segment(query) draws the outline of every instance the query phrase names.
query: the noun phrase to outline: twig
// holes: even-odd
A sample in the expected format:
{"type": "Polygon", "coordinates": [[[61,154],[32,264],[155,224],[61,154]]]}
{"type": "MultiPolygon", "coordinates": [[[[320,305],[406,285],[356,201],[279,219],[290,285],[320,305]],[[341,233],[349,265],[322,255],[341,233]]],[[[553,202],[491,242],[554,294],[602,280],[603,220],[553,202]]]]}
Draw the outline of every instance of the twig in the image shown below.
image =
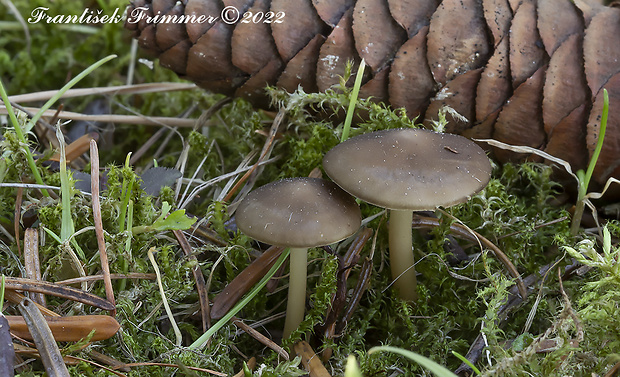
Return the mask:
{"type": "MultiPolygon", "coordinates": [[[[219,176],[203,182],[204,181],[194,180],[197,183],[199,183],[197,187],[195,187],[183,201],[179,203],[177,207],[181,209],[185,208],[200,192],[213,185],[228,178],[236,176],[242,172],[250,169],[249,167],[240,165],[235,171],[230,172],[223,174],[219,176]]],[[[263,162],[259,164],[262,165],[275,161],[279,158],[277,156],[263,162]]]]}
{"type": "Polygon", "coordinates": [[[139,149],[132,154],[129,161],[129,165],[134,165],[148,150],[150,148],[163,136],[163,134],[170,130],[166,128],[162,127],[157,130],[149,139],[142,143],[139,149]]]}
{"type": "MultiPolygon", "coordinates": [[[[103,226],[101,215],[101,211],[99,195],[99,159],[97,145],[95,140],[91,140],[90,143],[91,169],[91,185],[92,203],[94,224],[102,268],[104,285],[107,299],[115,307],[115,302],[114,293],[110,276],[110,271],[105,242],[103,226]]],[[[110,312],[112,316],[116,316],[116,308],[110,312]]]]}
{"type": "Polygon", "coordinates": [[[352,317],[356,309],[359,305],[363,294],[369,286],[373,267],[372,259],[368,258],[365,258],[358,276],[358,281],[351,295],[349,304],[343,313],[342,318],[336,329],[336,333],[339,334],[345,329],[347,324],[352,317]]]}
{"type": "MultiPolygon", "coordinates": [[[[117,369],[129,367],[148,366],[154,366],[167,367],[180,368],[180,366],[176,364],[166,363],[144,362],[139,363],[133,363],[123,364],[112,369],[117,369]]],[[[197,371],[208,373],[216,376],[223,377],[228,377],[225,373],[218,372],[213,370],[202,368],[197,367],[185,366],[186,369],[197,371]]]]}
{"type": "MultiPolygon", "coordinates": [[[[18,304],[26,297],[19,293],[12,290],[5,290],[5,296],[6,300],[14,304],[18,304]]],[[[35,302],[35,304],[44,315],[50,317],[60,317],[60,315],[53,311],[35,302]]]]}
{"type": "MultiPolygon", "coordinates": [[[[55,282],[55,284],[60,285],[69,285],[93,281],[103,280],[103,274],[99,274],[97,275],[90,275],[83,277],[73,278],[55,282]]],[[[110,277],[112,279],[140,279],[155,280],[157,276],[153,273],[144,273],[112,274],[111,272],[110,277]]]]}
{"type": "MultiPolygon", "coordinates": [[[[96,361],[100,363],[104,363],[109,366],[115,368],[124,365],[124,363],[109,356],[94,350],[93,351],[92,347],[87,350],[88,355],[96,361]]],[[[129,372],[130,370],[129,368],[125,368],[121,367],[120,370],[124,372],[129,372]]]]}
{"type": "Polygon", "coordinates": [[[122,377],[127,377],[126,375],[116,371],[111,368],[105,366],[90,360],[79,357],[77,356],[69,355],[66,357],[70,357],[76,360],[82,361],[83,362],[88,363],[97,367],[105,370],[117,376],[122,377]]]}
{"type": "Polygon", "coordinates": [[[45,189],[60,190],[61,188],[57,186],[45,185],[36,184],[20,183],[12,183],[8,182],[4,183],[5,182],[1,183],[0,182],[0,187],[19,187],[26,188],[45,189]]]}
{"type": "Polygon", "coordinates": [[[361,252],[366,243],[373,233],[372,229],[368,228],[363,228],[356,237],[349,247],[344,257],[338,258],[337,287],[335,295],[332,299],[332,303],[323,325],[321,326],[326,338],[333,338],[335,334],[335,328],[336,322],[345,308],[347,294],[346,283],[350,274],[352,267],[356,264],[360,257],[361,252]]]}
{"type": "MultiPolygon", "coordinates": [[[[89,144],[91,140],[97,141],[99,137],[99,134],[95,132],[91,132],[83,135],[65,147],[65,158],[67,162],[71,162],[76,159],[83,154],[89,149],[89,144]]],[[[48,160],[53,161],[60,161],[60,154],[56,153],[48,160]]],[[[50,141],[54,139],[50,139],[50,141]]]]}
{"type": "MultiPolygon", "coordinates": [[[[164,82],[160,83],[153,83],[115,86],[68,89],[60,98],[84,97],[90,95],[103,95],[138,94],[160,92],[168,92],[180,90],[189,90],[197,88],[196,84],[178,83],[164,82]]],[[[18,103],[38,102],[48,100],[57,94],[58,90],[50,90],[25,94],[9,96],[10,101],[18,103]]]]}
{"type": "MultiPolygon", "coordinates": [[[[38,230],[33,228],[29,228],[25,230],[24,239],[24,264],[26,276],[24,277],[35,280],[42,280],[41,276],[38,245],[38,230]]],[[[46,306],[45,296],[39,292],[32,295],[32,300],[42,306],[46,306]]]]}
{"type": "MultiPolygon", "coordinates": [[[[189,128],[194,126],[195,122],[195,119],[181,119],[173,117],[156,117],[150,116],[109,114],[99,115],[91,115],[67,111],[63,111],[58,114],[58,119],[77,120],[96,122],[102,122],[119,123],[143,125],[162,126],[172,126],[189,128]]],[[[42,116],[53,116],[56,111],[54,110],[47,110],[42,113],[42,116]]],[[[25,109],[31,112],[37,112],[41,109],[33,107],[25,107],[25,109]]],[[[8,112],[4,106],[0,105],[0,114],[6,115],[8,112]]]]}
{"type": "Polygon", "coordinates": [[[208,298],[206,285],[202,271],[195,255],[193,255],[191,247],[183,232],[179,230],[173,230],[173,233],[177,239],[184,253],[192,261],[197,263],[192,269],[192,271],[196,284],[196,290],[198,294],[201,311],[203,331],[205,331],[211,326],[210,319],[210,313],[209,298],[208,298]]]}
{"type": "Polygon", "coordinates": [[[285,350],[270,339],[266,337],[262,334],[253,328],[244,323],[239,317],[233,316],[232,319],[232,323],[241,329],[249,335],[261,343],[273,350],[285,360],[289,361],[289,354],[285,350]]]}
{"type": "Polygon", "coordinates": [[[18,251],[18,253],[21,257],[22,252],[19,240],[20,238],[20,229],[21,209],[23,194],[23,188],[18,186],[16,195],[14,215],[14,233],[18,251]]]}
{"type": "Polygon", "coordinates": [[[42,281],[38,281],[30,279],[26,279],[10,277],[5,277],[5,289],[10,290],[17,290],[41,293],[53,296],[60,297],[90,305],[99,308],[103,310],[110,311],[114,310],[114,306],[108,301],[95,295],[76,288],[63,286],[53,283],[42,281]]]}
{"type": "Polygon", "coordinates": [[[227,194],[223,201],[228,203],[232,198],[232,197],[239,188],[257,169],[260,165],[269,155],[273,149],[275,139],[279,128],[283,120],[286,113],[284,110],[280,110],[277,115],[273,122],[272,126],[270,130],[269,136],[265,143],[265,144],[256,164],[254,164],[252,168],[244,174],[235,185],[227,194]]]}
{"type": "Polygon", "coordinates": [[[577,314],[573,309],[570,299],[564,289],[562,279],[562,272],[560,267],[558,267],[557,272],[560,291],[564,300],[565,309],[573,320],[574,325],[576,330],[576,341],[580,343],[584,341],[584,332],[582,323],[577,314]]]}

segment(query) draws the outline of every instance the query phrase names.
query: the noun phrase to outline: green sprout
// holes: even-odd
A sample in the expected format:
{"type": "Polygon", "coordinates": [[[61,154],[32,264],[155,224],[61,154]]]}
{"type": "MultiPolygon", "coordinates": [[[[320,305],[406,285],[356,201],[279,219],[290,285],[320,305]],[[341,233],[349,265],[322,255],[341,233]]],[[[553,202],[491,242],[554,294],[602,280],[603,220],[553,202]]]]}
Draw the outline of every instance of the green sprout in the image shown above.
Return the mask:
{"type": "MultiPolygon", "coordinates": [[[[135,175],[132,175],[130,180],[128,181],[126,176],[123,177],[123,181],[121,191],[121,198],[122,202],[118,221],[119,225],[119,232],[123,232],[125,229],[125,219],[128,212],[128,208],[129,200],[131,196],[131,189],[135,180],[135,175]]],[[[125,164],[126,169],[130,169],[130,162],[131,153],[127,153],[125,164]]]]}
{"type": "Polygon", "coordinates": [[[65,144],[63,135],[59,125],[56,126],[56,136],[59,142],[60,154],[60,170],[61,192],[61,201],[62,205],[61,220],[61,226],[60,237],[62,242],[66,242],[74,232],[74,225],[71,210],[71,204],[72,190],[73,186],[67,168],[65,150],[65,144]]]}
{"type": "Polygon", "coordinates": [[[481,371],[476,367],[464,356],[457,352],[453,351],[452,350],[452,354],[460,360],[467,365],[473,370],[476,375],[480,375],[481,373],[481,371]]]}
{"type": "Polygon", "coordinates": [[[344,124],[341,138],[341,142],[342,142],[348,139],[350,129],[360,89],[365,67],[365,62],[362,58],[356,77],[353,89],[352,90],[349,104],[344,124]]]}
{"type": "Polygon", "coordinates": [[[130,231],[134,234],[137,234],[154,231],[158,232],[172,230],[184,230],[189,228],[197,220],[194,218],[190,218],[185,215],[185,210],[183,209],[175,211],[169,214],[169,212],[172,207],[168,202],[163,202],[161,214],[151,225],[137,226],[133,227],[130,231]]]}
{"type": "Polygon", "coordinates": [[[591,178],[602,148],[605,136],[609,109],[609,99],[607,90],[603,88],[603,107],[598,138],[596,146],[591,158],[586,173],[582,170],[577,171],[576,174],[578,178],[578,199],[576,205],[575,211],[571,225],[571,234],[575,235],[577,234],[585,206],[587,197],[587,191],[591,178]]]}
{"type": "Polygon", "coordinates": [[[344,375],[346,377],[363,377],[358,364],[354,355],[349,355],[347,361],[347,363],[344,375]]]}

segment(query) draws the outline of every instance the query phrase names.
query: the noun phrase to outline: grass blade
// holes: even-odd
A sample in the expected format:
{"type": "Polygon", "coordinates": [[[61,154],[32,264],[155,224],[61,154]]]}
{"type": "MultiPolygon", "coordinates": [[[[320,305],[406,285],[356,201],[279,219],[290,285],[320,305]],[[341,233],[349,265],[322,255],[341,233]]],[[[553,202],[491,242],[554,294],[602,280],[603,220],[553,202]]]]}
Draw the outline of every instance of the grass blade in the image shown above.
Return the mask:
{"type": "Polygon", "coordinates": [[[387,346],[383,346],[379,347],[375,347],[371,348],[368,352],[370,354],[377,352],[383,352],[385,351],[395,353],[406,357],[432,372],[435,376],[440,377],[456,377],[456,375],[446,368],[427,358],[423,356],[413,352],[399,348],[395,347],[387,346]]]}
{"type": "Polygon", "coordinates": [[[278,259],[269,271],[256,285],[246,296],[225,315],[207,331],[187,348],[195,350],[202,348],[205,345],[212,335],[228,323],[228,321],[250,302],[250,300],[255,297],[258,292],[262,289],[271,278],[284,262],[290,253],[290,249],[286,248],[282,253],[278,259]]]}
{"type": "Polygon", "coordinates": [[[365,62],[362,58],[356,77],[353,89],[351,93],[350,101],[348,107],[342,134],[341,138],[341,142],[342,142],[348,139],[351,124],[356,105],[363,76],[365,67],[365,62]]]}
{"type": "Polygon", "coordinates": [[[117,57],[117,55],[110,55],[96,62],[87,68],[79,74],[66,84],[40,108],[40,109],[28,123],[26,127],[26,132],[30,131],[41,117],[45,111],[49,109],[64,93],[75,85],[85,77],[100,66],[109,61],[117,57]]]}

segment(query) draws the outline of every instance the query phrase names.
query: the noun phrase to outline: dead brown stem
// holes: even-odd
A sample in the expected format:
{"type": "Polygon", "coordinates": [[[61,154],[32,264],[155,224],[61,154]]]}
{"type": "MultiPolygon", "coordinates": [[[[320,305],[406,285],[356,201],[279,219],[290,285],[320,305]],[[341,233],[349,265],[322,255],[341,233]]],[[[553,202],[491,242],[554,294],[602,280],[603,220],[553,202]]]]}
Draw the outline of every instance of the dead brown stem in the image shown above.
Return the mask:
{"type": "MultiPolygon", "coordinates": [[[[33,228],[29,228],[25,230],[24,239],[24,265],[26,278],[36,280],[42,280],[41,276],[38,245],[38,230],[33,228]]],[[[44,307],[46,306],[45,296],[40,293],[34,293],[31,298],[34,302],[39,304],[44,307]]]]}
{"type": "MultiPolygon", "coordinates": [[[[99,195],[99,159],[97,145],[96,141],[91,138],[90,142],[91,168],[91,185],[92,203],[95,232],[98,245],[103,274],[103,278],[107,300],[115,307],[115,302],[114,293],[110,276],[110,271],[105,242],[103,226],[101,215],[101,211],[99,195]]],[[[113,316],[116,316],[116,309],[115,308],[109,313],[113,316]]]]}
{"type": "Polygon", "coordinates": [[[205,331],[211,326],[210,319],[210,308],[206,285],[200,266],[192,252],[191,246],[188,241],[183,232],[179,230],[174,230],[173,232],[186,256],[192,261],[196,262],[196,265],[191,269],[196,283],[196,289],[198,294],[201,311],[203,332],[205,331]]]}
{"type": "Polygon", "coordinates": [[[288,361],[289,359],[289,354],[285,350],[270,339],[265,336],[253,328],[244,323],[240,318],[236,317],[232,317],[231,322],[236,326],[258,341],[274,351],[283,358],[288,361]]]}

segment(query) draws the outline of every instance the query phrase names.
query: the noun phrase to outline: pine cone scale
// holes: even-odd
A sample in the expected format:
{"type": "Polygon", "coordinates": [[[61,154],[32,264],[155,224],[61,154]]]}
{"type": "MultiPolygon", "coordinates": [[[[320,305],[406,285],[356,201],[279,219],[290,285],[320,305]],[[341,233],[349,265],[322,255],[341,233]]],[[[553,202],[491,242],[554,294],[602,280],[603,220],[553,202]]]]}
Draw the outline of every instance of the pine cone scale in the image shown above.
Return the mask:
{"type": "Polygon", "coordinates": [[[578,12],[574,5],[570,2],[561,0],[538,0],[537,14],[538,14],[537,26],[547,54],[551,57],[558,47],[571,35],[580,34],[584,29],[583,20],[579,17],[578,12]]]}
{"type": "MultiPolygon", "coordinates": [[[[231,42],[232,46],[232,64],[249,74],[254,74],[259,71],[277,56],[278,51],[271,35],[271,29],[267,23],[240,23],[234,28],[231,42]]],[[[267,13],[270,9],[270,4],[268,0],[257,0],[250,9],[253,14],[260,12],[267,13]]]]}
{"type": "Polygon", "coordinates": [[[317,67],[317,86],[319,90],[324,91],[334,85],[339,83],[340,77],[344,77],[345,73],[345,66],[346,62],[351,61],[357,66],[361,60],[357,54],[355,48],[352,27],[352,20],[353,8],[351,7],[341,17],[337,25],[328,36],[325,43],[321,47],[317,67]]]}
{"type": "MultiPolygon", "coordinates": [[[[494,131],[493,138],[502,142],[515,145],[523,145],[538,148],[544,147],[546,137],[542,122],[542,111],[541,107],[542,91],[545,75],[545,70],[542,66],[530,77],[526,81],[516,88],[510,100],[503,108],[498,117],[494,131]]],[[[518,160],[522,158],[521,155],[516,155],[512,152],[497,149],[496,152],[499,158],[505,161],[510,160],[518,160]]]]}
{"type": "Polygon", "coordinates": [[[508,37],[504,37],[497,46],[484,69],[477,87],[476,100],[476,122],[482,122],[494,113],[499,110],[510,96],[512,91],[509,58],[509,48],[508,37]]]}
{"type": "Polygon", "coordinates": [[[607,10],[599,13],[593,17],[591,24],[587,29],[585,34],[584,41],[585,72],[592,94],[597,95],[601,89],[610,78],[620,71],[620,9],[611,8],[607,8],[607,10]]]}
{"type": "Polygon", "coordinates": [[[353,16],[353,33],[358,54],[364,59],[374,74],[385,68],[395,55],[397,50],[406,40],[406,34],[403,28],[398,25],[391,15],[387,3],[383,0],[358,0],[355,6],[353,16]]]}
{"type": "Polygon", "coordinates": [[[543,91],[543,118],[545,125],[545,130],[550,136],[554,127],[574,110],[582,105],[589,99],[587,95],[588,89],[583,71],[582,46],[582,36],[578,34],[572,34],[559,46],[550,60],[547,72],[547,79],[543,91]]]}
{"type": "Polygon", "coordinates": [[[281,58],[286,62],[290,60],[310,42],[316,35],[323,34],[325,29],[325,25],[312,6],[310,0],[300,0],[293,2],[286,0],[271,0],[271,12],[285,12],[286,22],[271,23],[272,35],[281,58]]]}
{"type": "MultiPolygon", "coordinates": [[[[223,9],[218,1],[206,1],[188,0],[185,6],[185,14],[189,17],[198,17],[202,16],[209,17],[219,17],[223,9]]],[[[207,21],[209,22],[191,22],[186,24],[186,28],[187,34],[192,44],[197,43],[198,39],[204,35],[213,25],[215,23],[207,21]]]]}
{"type": "Polygon", "coordinates": [[[355,0],[312,0],[313,7],[315,8],[318,15],[325,23],[333,28],[340,23],[341,19],[346,12],[353,8],[354,3],[355,5],[355,0]]]}
{"type": "Polygon", "coordinates": [[[390,0],[388,3],[389,9],[392,16],[399,25],[406,30],[408,38],[412,38],[424,27],[429,25],[430,19],[441,2],[438,0],[431,0],[423,2],[416,0],[390,0]]]}
{"type": "Polygon", "coordinates": [[[513,15],[508,0],[482,0],[483,13],[488,27],[493,37],[493,46],[497,46],[504,38],[509,33],[511,22],[513,15]]]}
{"type": "Polygon", "coordinates": [[[435,92],[436,85],[426,58],[426,38],[428,31],[428,25],[419,31],[415,36],[404,43],[396,55],[390,72],[389,97],[393,106],[406,108],[407,114],[413,117],[421,114],[429,103],[431,95],[435,92]]]}
{"type": "Polygon", "coordinates": [[[523,3],[517,10],[513,18],[510,33],[510,64],[513,83],[513,87],[518,87],[529,78],[541,67],[546,63],[547,57],[536,26],[536,9],[534,4],[530,3],[523,3]]]}
{"type": "Polygon", "coordinates": [[[445,85],[447,81],[469,70],[482,67],[487,60],[490,50],[486,32],[486,25],[483,14],[482,4],[476,0],[444,0],[437,9],[431,18],[428,39],[427,59],[435,80],[441,85],[445,85]]]}
{"type": "Polygon", "coordinates": [[[318,89],[316,82],[315,68],[317,64],[320,49],[325,39],[323,35],[318,34],[300,51],[290,60],[277,82],[278,86],[283,88],[289,92],[293,92],[300,86],[310,92],[316,92],[318,89]]]}

